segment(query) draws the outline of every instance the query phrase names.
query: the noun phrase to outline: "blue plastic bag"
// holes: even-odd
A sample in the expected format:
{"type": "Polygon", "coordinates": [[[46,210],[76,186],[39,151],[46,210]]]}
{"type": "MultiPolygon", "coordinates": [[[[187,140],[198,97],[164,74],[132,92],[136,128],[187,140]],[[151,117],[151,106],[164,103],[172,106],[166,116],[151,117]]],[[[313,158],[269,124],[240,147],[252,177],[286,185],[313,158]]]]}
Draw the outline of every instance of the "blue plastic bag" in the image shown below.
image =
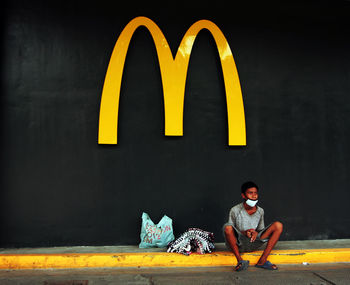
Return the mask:
{"type": "Polygon", "coordinates": [[[166,247],[169,243],[175,239],[173,232],[172,219],[164,215],[158,224],[156,226],[152,221],[147,213],[142,213],[142,220],[141,233],[140,235],[141,241],[138,248],[162,247],[166,247]]]}

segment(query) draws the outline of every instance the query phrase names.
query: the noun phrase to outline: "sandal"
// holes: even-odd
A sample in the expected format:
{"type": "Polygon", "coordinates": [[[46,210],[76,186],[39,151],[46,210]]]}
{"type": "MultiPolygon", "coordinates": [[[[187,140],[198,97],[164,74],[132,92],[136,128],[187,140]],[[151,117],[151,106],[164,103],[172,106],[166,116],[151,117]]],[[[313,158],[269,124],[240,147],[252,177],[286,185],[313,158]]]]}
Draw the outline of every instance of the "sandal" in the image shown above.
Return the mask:
{"type": "Polygon", "coordinates": [[[263,265],[256,264],[255,267],[260,268],[271,270],[276,270],[278,269],[276,265],[272,264],[270,261],[266,261],[263,265]]]}
{"type": "Polygon", "coordinates": [[[235,271],[242,271],[247,269],[249,265],[249,260],[242,260],[238,262],[235,268],[235,271]]]}

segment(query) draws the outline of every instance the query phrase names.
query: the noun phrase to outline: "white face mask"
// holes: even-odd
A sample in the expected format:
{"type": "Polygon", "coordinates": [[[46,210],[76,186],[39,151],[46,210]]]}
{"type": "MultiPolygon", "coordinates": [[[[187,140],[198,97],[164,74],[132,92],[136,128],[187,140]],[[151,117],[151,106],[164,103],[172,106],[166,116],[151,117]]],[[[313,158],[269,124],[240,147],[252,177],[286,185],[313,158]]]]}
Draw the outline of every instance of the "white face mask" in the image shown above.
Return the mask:
{"type": "Polygon", "coordinates": [[[247,198],[246,203],[248,206],[253,207],[257,204],[258,200],[252,200],[248,199],[247,198]]]}

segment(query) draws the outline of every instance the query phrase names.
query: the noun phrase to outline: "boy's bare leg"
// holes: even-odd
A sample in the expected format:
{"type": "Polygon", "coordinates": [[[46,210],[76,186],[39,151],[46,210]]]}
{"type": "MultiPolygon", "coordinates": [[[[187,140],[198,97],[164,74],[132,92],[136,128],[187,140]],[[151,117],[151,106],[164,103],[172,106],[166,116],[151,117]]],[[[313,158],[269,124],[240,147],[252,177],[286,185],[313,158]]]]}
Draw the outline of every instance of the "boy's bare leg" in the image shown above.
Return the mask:
{"type": "MultiPolygon", "coordinates": [[[[225,233],[226,239],[230,246],[238,262],[242,260],[242,258],[239,252],[239,249],[237,245],[237,240],[235,235],[234,230],[232,226],[226,226],[225,229],[225,233]]],[[[237,269],[237,267],[236,266],[236,270],[239,269],[239,266],[243,266],[240,264],[237,269]]]]}
{"type": "MultiPolygon", "coordinates": [[[[264,251],[257,264],[262,265],[266,262],[269,255],[274,247],[278,241],[281,234],[283,230],[283,224],[279,222],[274,222],[261,236],[260,238],[263,239],[269,238],[269,240],[264,251]]],[[[277,268],[276,264],[275,266],[274,264],[274,268],[277,268]]]]}

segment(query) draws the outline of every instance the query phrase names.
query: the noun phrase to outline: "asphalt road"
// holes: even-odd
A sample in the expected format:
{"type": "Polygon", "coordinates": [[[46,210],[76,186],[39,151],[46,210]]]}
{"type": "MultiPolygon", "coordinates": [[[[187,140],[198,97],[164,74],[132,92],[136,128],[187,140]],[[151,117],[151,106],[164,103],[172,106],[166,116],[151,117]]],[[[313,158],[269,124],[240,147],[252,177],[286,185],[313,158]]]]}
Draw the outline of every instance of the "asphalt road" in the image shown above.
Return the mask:
{"type": "Polygon", "coordinates": [[[218,284],[276,284],[281,285],[294,284],[323,285],[334,284],[350,284],[350,263],[342,263],[340,264],[294,265],[280,265],[278,271],[271,271],[250,267],[245,272],[234,272],[231,267],[180,268],[120,268],[116,269],[106,268],[95,269],[29,270],[0,270],[0,285],[14,284],[73,285],[112,284],[218,284]]]}

